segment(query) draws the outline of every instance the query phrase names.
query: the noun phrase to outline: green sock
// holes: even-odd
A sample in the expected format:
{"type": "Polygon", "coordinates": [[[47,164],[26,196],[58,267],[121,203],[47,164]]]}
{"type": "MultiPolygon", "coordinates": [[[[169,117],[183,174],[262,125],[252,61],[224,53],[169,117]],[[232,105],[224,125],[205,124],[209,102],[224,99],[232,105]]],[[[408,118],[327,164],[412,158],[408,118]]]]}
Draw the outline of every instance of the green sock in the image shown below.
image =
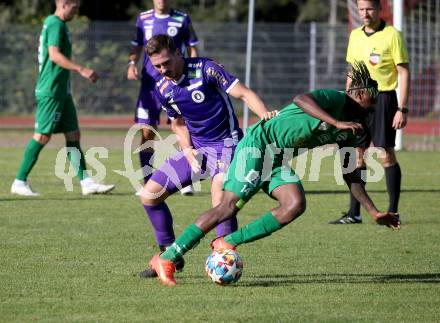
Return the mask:
{"type": "Polygon", "coordinates": [[[190,224],[184,231],[181,236],[177,238],[175,242],[170,246],[161,254],[160,258],[165,260],[169,260],[174,262],[177,259],[181,257],[188,251],[195,247],[204,236],[205,234],[194,224],[190,224]]]}
{"type": "Polygon", "coordinates": [[[282,228],[282,226],[270,211],[261,217],[252,222],[251,223],[224,237],[224,240],[228,243],[237,246],[244,243],[248,243],[265,237],[270,235],[274,232],[282,228]]]}
{"type": "Polygon", "coordinates": [[[76,171],[79,179],[82,180],[86,177],[84,173],[85,173],[86,169],[85,158],[80,146],[80,142],[78,141],[66,141],[66,146],[68,150],[67,156],[72,165],[76,171]],[[77,148],[75,149],[70,149],[72,148],[77,148]]]}
{"type": "Polygon", "coordinates": [[[16,179],[24,181],[26,181],[29,173],[30,173],[38,158],[40,152],[43,148],[45,146],[41,144],[36,141],[36,140],[32,138],[29,142],[25,149],[22,162],[17,175],[16,179]]]}

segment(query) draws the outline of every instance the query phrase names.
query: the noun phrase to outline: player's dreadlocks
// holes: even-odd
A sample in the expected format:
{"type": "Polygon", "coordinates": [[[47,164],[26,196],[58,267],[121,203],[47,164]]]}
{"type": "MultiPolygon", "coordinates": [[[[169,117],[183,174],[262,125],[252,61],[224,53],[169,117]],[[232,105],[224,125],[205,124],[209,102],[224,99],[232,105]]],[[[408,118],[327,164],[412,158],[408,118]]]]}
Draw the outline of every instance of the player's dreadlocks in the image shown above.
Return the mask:
{"type": "Polygon", "coordinates": [[[373,100],[375,100],[378,94],[378,83],[372,79],[366,65],[363,61],[356,61],[352,64],[351,69],[347,76],[351,78],[351,84],[348,91],[364,89],[368,92],[373,100]]]}

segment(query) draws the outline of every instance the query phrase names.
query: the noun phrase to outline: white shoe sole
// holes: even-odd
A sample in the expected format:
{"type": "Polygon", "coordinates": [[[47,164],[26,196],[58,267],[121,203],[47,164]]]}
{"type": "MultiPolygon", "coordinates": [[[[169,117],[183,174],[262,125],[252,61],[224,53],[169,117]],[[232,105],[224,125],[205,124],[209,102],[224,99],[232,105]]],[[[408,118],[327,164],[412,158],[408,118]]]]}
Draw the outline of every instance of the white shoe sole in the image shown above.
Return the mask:
{"type": "Polygon", "coordinates": [[[105,185],[105,188],[98,189],[89,191],[83,191],[82,194],[86,196],[87,195],[101,194],[105,194],[111,192],[115,187],[115,185],[105,185]]]}

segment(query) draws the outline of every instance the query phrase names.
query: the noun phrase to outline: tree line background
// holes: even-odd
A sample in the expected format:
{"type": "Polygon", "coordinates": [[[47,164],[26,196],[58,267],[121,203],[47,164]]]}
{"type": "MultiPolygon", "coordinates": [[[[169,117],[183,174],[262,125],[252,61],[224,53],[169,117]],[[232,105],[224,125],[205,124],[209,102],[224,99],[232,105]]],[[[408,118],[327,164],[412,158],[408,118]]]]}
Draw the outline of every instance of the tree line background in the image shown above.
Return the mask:
{"type": "MultiPolygon", "coordinates": [[[[134,28],[134,21],[139,12],[152,8],[152,0],[83,0],[80,9],[80,16],[73,20],[69,25],[73,38],[73,55],[75,59],[97,70],[102,78],[93,88],[74,73],[72,84],[78,110],[82,113],[92,114],[111,113],[122,114],[131,111],[137,97],[138,84],[126,81],[126,66],[130,43],[134,28]]],[[[38,40],[43,19],[54,11],[54,0],[0,0],[0,115],[32,114],[35,108],[34,99],[34,87],[38,71],[37,58],[38,40]]],[[[220,61],[237,76],[242,77],[245,57],[246,25],[248,17],[248,0],[170,0],[172,6],[189,13],[195,25],[199,38],[204,38],[202,54],[220,61]],[[222,54],[234,53],[233,57],[218,56],[222,54]],[[234,35],[227,35],[231,29],[235,30],[234,35]]],[[[316,21],[336,23],[335,17],[347,17],[346,0],[256,0],[255,19],[259,28],[260,42],[274,41],[270,23],[284,23],[287,33],[282,36],[288,44],[297,43],[299,47],[308,44],[308,32],[305,39],[295,40],[291,37],[303,35],[293,28],[300,28],[302,22],[316,21]]],[[[261,70],[268,52],[278,55],[283,50],[276,47],[276,42],[263,50],[255,48],[254,68],[264,74],[270,72],[261,70]]],[[[301,47],[297,53],[308,53],[301,47]]],[[[293,59],[289,66],[297,64],[293,59]]],[[[298,64],[303,64],[301,59],[298,64]]]]}
{"type": "MultiPolygon", "coordinates": [[[[338,20],[346,21],[346,0],[255,0],[255,21],[260,22],[293,22],[326,21],[336,16],[338,20]]],[[[248,0],[170,0],[172,7],[188,12],[195,22],[223,22],[227,21],[242,22],[247,21],[248,0]]],[[[133,20],[139,12],[152,8],[152,0],[83,0],[80,10],[80,15],[84,16],[91,20],[133,20]]],[[[0,23],[40,23],[42,19],[54,10],[54,0],[0,0],[0,23]]]]}

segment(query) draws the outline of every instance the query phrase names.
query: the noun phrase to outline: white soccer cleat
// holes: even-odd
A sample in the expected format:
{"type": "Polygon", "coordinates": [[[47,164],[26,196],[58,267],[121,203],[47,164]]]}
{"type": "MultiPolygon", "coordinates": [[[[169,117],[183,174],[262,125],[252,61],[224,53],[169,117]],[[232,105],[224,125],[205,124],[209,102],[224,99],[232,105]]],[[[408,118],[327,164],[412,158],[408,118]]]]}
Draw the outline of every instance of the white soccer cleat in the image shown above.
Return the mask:
{"type": "Polygon", "coordinates": [[[105,194],[111,191],[115,188],[115,185],[107,185],[101,184],[94,182],[91,178],[87,178],[81,181],[81,183],[82,195],[101,194],[105,194]]]}
{"type": "Polygon", "coordinates": [[[25,181],[15,179],[11,187],[11,192],[12,194],[16,194],[22,196],[39,196],[40,194],[33,191],[32,190],[28,183],[25,181]]]}
{"type": "Polygon", "coordinates": [[[192,185],[187,185],[189,186],[184,187],[180,190],[181,194],[182,195],[186,196],[190,196],[194,195],[194,194],[193,190],[192,185]]]}

